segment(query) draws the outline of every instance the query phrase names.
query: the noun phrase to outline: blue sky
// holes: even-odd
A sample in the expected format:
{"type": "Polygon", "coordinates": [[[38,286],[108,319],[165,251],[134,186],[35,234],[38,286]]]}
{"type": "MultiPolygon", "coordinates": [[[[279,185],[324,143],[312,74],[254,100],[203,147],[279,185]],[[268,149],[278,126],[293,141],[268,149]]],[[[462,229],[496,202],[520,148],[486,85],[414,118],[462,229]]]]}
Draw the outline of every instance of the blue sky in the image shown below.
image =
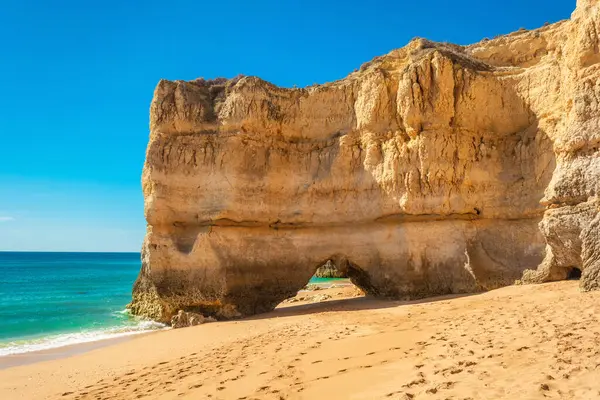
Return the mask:
{"type": "Polygon", "coordinates": [[[495,1],[330,1],[115,1],[58,1],[2,0],[0,11],[0,36],[2,40],[0,115],[0,250],[47,251],[139,251],[145,230],[140,178],[148,134],[148,111],[154,87],[161,78],[187,80],[197,78],[232,77],[238,74],[256,75],[281,86],[303,86],[340,79],[366,61],[404,45],[414,36],[463,44],[524,28],[533,28],[570,17],[576,1],[521,0],[495,1]]]}

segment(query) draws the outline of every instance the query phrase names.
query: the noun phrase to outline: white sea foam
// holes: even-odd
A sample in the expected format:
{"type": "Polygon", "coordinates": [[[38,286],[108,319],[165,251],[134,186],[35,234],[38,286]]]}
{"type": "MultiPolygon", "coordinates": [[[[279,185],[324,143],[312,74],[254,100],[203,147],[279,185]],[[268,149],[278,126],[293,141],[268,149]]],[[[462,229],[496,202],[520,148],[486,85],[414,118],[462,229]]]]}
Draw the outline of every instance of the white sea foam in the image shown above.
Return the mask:
{"type": "Polygon", "coordinates": [[[84,330],[76,332],[54,335],[40,338],[19,340],[6,343],[0,343],[0,356],[12,355],[57,348],[77,344],[86,343],[115,338],[139,334],[157,330],[168,329],[166,325],[154,321],[144,320],[140,320],[134,325],[126,325],[95,330],[84,330]]]}

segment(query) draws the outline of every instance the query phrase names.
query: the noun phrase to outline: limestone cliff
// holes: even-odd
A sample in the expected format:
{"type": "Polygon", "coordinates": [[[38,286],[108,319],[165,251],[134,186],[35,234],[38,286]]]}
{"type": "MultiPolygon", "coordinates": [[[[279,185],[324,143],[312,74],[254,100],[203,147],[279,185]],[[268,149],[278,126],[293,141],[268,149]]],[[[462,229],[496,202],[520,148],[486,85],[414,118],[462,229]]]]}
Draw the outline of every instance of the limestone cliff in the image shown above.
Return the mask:
{"type": "Polygon", "coordinates": [[[600,219],[595,198],[599,183],[600,101],[599,4],[595,1],[580,1],[571,19],[531,31],[522,31],[465,47],[416,39],[403,48],[374,59],[341,81],[299,89],[282,89],[252,76],[230,80],[160,81],[151,106],[151,133],[142,180],[148,229],[143,248],[143,266],[134,288],[132,312],[167,322],[180,309],[225,318],[267,311],[305,285],[316,269],[328,260],[346,265],[349,277],[367,293],[383,297],[414,298],[438,294],[474,292],[510,284],[524,275],[530,282],[565,278],[572,267],[583,269],[583,287],[592,288],[600,283],[600,244],[597,235],[600,219]]]}

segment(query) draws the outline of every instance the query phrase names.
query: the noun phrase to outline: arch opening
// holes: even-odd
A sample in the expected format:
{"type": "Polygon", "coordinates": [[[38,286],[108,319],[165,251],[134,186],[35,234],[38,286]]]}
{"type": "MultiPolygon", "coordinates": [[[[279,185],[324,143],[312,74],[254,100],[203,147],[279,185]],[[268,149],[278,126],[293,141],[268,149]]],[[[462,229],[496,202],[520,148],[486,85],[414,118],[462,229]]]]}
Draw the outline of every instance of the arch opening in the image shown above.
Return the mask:
{"type": "Polygon", "coordinates": [[[304,286],[293,296],[284,300],[281,304],[302,302],[311,303],[315,303],[330,300],[348,300],[352,298],[361,297],[365,295],[376,295],[377,291],[371,283],[371,279],[368,273],[359,266],[346,258],[345,256],[335,255],[323,260],[310,268],[312,274],[304,286]]]}

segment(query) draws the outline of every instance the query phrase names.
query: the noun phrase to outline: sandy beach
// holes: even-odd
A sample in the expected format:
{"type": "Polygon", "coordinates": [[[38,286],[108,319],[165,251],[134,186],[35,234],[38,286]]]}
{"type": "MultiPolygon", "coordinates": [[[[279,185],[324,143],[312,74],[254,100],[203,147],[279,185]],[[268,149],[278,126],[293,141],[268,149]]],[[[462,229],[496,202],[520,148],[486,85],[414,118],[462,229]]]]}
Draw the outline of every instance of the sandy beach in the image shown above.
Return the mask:
{"type": "Polygon", "coordinates": [[[1,109],[0,206],[0,400],[600,400],[600,0],[484,2],[348,2],[197,1],[7,2],[0,13],[0,37],[5,37],[1,109]]]}
{"type": "Polygon", "coordinates": [[[600,327],[598,323],[600,292],[581,293],[575,280],[534,286],[514,286],[476,295],[434,298],[415,302],[384,301],[358,297],[355,288],[334,288],[307,294],[332,297],[316,303],[302,301],[283,304],[274,312],[243,320],[212,323],[191,328],[158,332],[66,358],[0,370],[0,399],[13,399],[281,399],[596,399],[600,397],[600,327]]]}

